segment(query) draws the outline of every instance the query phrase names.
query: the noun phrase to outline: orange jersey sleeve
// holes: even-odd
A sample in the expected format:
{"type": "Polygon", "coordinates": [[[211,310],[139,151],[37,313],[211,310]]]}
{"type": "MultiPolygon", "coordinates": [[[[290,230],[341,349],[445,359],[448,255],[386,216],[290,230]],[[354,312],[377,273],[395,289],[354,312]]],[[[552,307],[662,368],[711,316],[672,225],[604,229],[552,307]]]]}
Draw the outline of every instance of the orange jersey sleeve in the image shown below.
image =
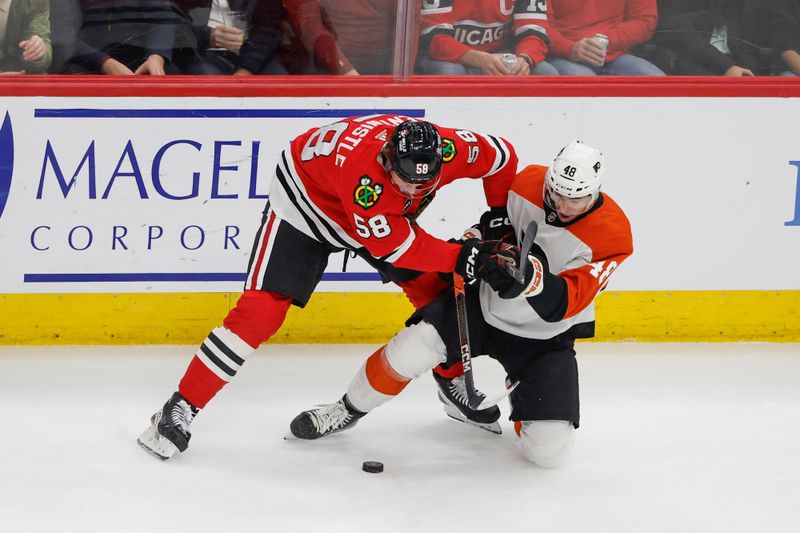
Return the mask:
{"type": "MultiPolygon", "coordinates": [[[[541,213],[542,223],[557,226],[544,232],[542,249],[552,267],[545,280],[545,292],[550,291],[545,297],[553,300],[548,308],[554,311],[547,320],[560,320],[575,316],[591,305],[599,292],[605,288],[614,270],[633,253],[633,240],[629,221],[620,207],[610,196],[602,193],[592,209],[587,213],[573,222],[558,226],[557,220],[545,205],[543,192],[546,167],[531,164],[520,172],[512,185],[512,192],[531,204],[535,213],[541,213]]],[[[530,298],[532,304],[543,295],[530,298]]]]}

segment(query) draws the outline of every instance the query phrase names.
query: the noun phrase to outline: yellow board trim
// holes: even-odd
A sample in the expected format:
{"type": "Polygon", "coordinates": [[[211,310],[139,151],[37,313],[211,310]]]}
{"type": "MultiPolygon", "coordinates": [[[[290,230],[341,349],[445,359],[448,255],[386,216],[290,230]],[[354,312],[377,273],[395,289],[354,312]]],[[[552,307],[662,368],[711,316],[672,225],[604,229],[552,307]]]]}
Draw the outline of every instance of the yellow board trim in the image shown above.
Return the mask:
{"type": "MultiPolygon", "coordinates": [[[[198,344],[211,329],[218,326],[238,297],[238,293],[185,293],[151,294],[132,293],[128,294],[0,294],[0,345],[141,344],[198,344]]],[[[766,342],[800,342],[800,291],[637,291],[604,293],[597,300],[597,341],[703,342],[761,341],[766,342]]],[[[272,342],[283,343],[384,343],[400,328],[412,309],[402,293],[315,293],[306,309],[291,308],[286,322],[272,342]]]]}

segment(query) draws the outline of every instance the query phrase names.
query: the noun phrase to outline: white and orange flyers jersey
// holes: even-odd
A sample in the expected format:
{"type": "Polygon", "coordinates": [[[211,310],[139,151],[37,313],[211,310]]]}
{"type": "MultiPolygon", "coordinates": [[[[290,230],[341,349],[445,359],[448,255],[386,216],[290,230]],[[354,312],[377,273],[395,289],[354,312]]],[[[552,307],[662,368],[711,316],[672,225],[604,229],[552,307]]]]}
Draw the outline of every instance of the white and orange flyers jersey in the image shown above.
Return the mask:
{"type": "MultiPolygon", "coordinates": [[[[309,130],[292,141],[291,146],[281,154],[269,194],[270,205],[276,215],[313,239],[344,249],[365,249],[374,257],[398,267],[429,272],[449,272],[453,270],[461,246],[435,238],[412,221],[432,196],[412,200],[402,196],[392,185],[382,152],[397,125],[410,119],[404,116],[386,114],[347,118],[331,124],[309,130]]],[[[518,160],[512,145],[502,138],[466,130],[436,126],[442,138],[443,164],[437,190],[460,178],[482,179],[488,206],[501,206],[506,203],[509,188],[516,174],[518,160]]]]}
{"type": "MultiPolygon", "coordinates": [[[[485,320],[494,327],[520,337],[545,340],[566,332],[576,326],[574,331],[593,331],[595,315],[593,302],[600,291],[606,287],[613,272],[633,251],[632,235],[629,221],[620,207],[611,197],[602,193],[593,207],[586,213],[568,223],[561,223],[554,212],[545,205],[543,189],[547,166],[531,165],[522,170],[514,179],[507,203],[509,217],[521,243],[523,237],[522,233],[531,221],[538,222],[538,232],[535,239],[533,250],[543,252],[547,261],[543,293],[530,298],[502,299],[484,283],[480,289],[481,306],[485,320]]],[[[592,334],[575,334],[577,338],[592,334]]]]}

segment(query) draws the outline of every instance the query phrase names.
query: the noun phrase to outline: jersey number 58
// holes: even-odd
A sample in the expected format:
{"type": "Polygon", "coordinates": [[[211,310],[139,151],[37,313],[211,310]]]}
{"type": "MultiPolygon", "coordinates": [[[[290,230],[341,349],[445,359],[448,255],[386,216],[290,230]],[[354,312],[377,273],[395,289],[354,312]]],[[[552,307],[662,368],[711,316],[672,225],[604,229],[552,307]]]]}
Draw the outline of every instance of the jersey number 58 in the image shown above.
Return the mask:
{"type": "Polygon", "coordinates": [[[369,238],[373,236],[376,238],[383,238],[391,234],[391,229],[385,216],[381,214],[368,219],[365,219],[357,214],[353,214],[357,234],[363,238],[369,238]]]}

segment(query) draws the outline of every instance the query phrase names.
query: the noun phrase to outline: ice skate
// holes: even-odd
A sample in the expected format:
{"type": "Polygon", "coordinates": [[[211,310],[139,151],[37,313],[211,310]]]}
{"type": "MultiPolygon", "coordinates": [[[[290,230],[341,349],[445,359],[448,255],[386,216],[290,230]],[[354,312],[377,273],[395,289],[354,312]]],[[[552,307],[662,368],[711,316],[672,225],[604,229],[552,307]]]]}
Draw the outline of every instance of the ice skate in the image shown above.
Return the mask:
{"type": "Polygon", "coordinates": [[[162,460],[166,460],[172,457],[178,451],[182,452],[187,449],[191,434],[189,430],[191,422],[199,410],[188,402],[180,393],[175,392],[165,405],[151,417],[151,426],[140,435],[137,442],[141,447],[154,456],[162,460]]]}
{"type": "Polygon", "coordinates": [[[317,408],[302,412],[291,422],[290,427],[291,434],[295,437],[301,439],[316,439],[351,428],[356,424],[358,420],[366,414],[357,410],[351,406],[345,395],[336,403],[318,406],[317,408]]]}
{"type": "MultiPolygon", "coordinates": [[[[480,410],[474,410],[467,403],[468,398],[463,375],[452,378],[446,378],[433,371],[433,375],[438,387],[438,396],[444,405],[445,414],[458,421],[478,427],[496,434],[503,434],[499,423],[500,411],[496,405],[480,410]]],[[[484,397],[483,393],[478,395],[484,397]]]]}

